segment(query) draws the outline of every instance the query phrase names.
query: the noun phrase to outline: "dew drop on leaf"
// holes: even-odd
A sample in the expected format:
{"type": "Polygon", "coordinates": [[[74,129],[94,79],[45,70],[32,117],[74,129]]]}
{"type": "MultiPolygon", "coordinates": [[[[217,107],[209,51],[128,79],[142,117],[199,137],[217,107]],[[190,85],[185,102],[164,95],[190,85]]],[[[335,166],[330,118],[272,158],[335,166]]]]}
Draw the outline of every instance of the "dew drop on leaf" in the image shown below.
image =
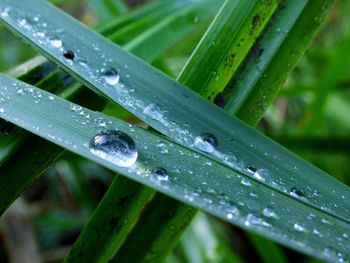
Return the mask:
{"type": "Polygon", "coordinates": [[[294,197],[299,198],[304,197],[304,193],[302,191],[295,187],[292,187],[289,192],[291,196],[292,195],[294,197]]]}
{"type": "Polygon", "coordinates": [[[89,144],[89,148],[91,152],[99,157],[115,164],[121,167],[129,167],[133,165],[136,161],[138,156],[138,152],[135,144],[131,137],[121,131],[109,130],[97,134],[92,138],[89,144]]]}
{"type": "Polygon", "coordinates": [[[168,181],[169,177],[168,173],[165,168],[161,167],[156,167],[158,168],[153,169],[151,173],[151,180],[160,182],[163,181],[168,181]]]}
{"type": "Polygon", "coordinates": [[[195,138],[194,142],[194,146],[198,149],[204,152],[210,153],[214,151],[217,147],[218,146],[218,142],[217,138],[213,135],[209,133],[203,133],[195,138]]]}
{"type": "Polygon", "coordinates": [[[117,70],[111,67],[105,67],[100,70],[101,75],[100,76],[108,85],[112,85],[113,86],[119,83],[120,76],[119,75],[117,70]]]}
{"type": "Polygon", "coordinates": [[[73,60],[75,56],[74,52],[70,50],[66,50],[63,52],[63,56],[68,59],[71,60],[73,60]]]}
{"type": "Polygon", "coordinates": [[[164,113],[164,110],[157,104],[152,104],[154,103],[150,104],[143,110],[143,114],[144,114],[150,118],[154,120],[159,120],[163,117],[164,113]]]}
{"type": "Polygon", "coordinates": [[[263,209],[263,215],[267,217],[276,217],[276,214],[273,208],[269,207],[267,207],[263,209]]]}
{"type": "Polygon", "coordinates": [[[53,47],[57,48],[61,48],[63,44],[61,40],[59,38],[55,37],[54,38],[50,38],[49,41],[49,42],[53,47]]]}
{"type": "Polygon", "coordinates": [[[294,230],[298,231],[299,232],[304,232],[305,231],[304,227],[297,223],[296,222],[293,226],[294,230]]]}

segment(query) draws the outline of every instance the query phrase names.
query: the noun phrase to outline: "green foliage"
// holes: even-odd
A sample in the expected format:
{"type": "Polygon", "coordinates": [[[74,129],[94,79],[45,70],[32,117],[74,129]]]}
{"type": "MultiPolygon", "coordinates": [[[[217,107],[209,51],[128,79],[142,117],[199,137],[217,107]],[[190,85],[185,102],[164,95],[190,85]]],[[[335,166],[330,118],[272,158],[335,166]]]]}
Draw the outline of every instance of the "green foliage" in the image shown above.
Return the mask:
{"type": "MultiPolygon", "coordinates": [[[[344,172],[348,170],[347,141],[347,77],[348,33],[345,19],[340,13],[350,9],[347,1],[341,2],[328,19],[343,28],[335,33],[326,27],[306,56],[302,56],[332,5],[332,1],[208,1],[155,1],[131,11],[124,1],[89,1],[89,6],[96,16],[78,14],[85,22],[102,21],[96,28],[111,40],[123,45],[125,49],[158,67],[159,71],[121,49],[44,1],[0,1],[1,19],[7,27],[45,57],[64,69],[66,74],[41,57],[37,57],[14,69],[9,68],[31,56],[19,43],[11,49],[1,44],[0,49],[7,57],[3,66],[10,75],[37,87],[28,85],[0,74],[0,114],[2,118],[41,137],[35,137],[5,121],[1,121],[0,152],[0,209],[2,213],[66,149],[137,182],[118,176],[113,180],[111,173],[73,154],[64,154],[40,180],[48,180],[53,196],[65,204],[74,203],[79,215],[72,225],[62,223],[63,218],[72,218],[72,212],[64,208],[43,213],[36,222],[41,248],[57,247],[65,235],[82,227],[82,220],[89,219],[66,261],[120,262],[127,262],[131,255],[136,257],[135,262],[157,262],[165,259],[195,214],[195,209],[185,205],[191,205],[246,230],[253,231],[303,253],[329,261],[346,261],[349,257],[349,191],[347,187],[197,95],[186,87],[191,88],[249,124],[256,125],[270,105],[260,128],[271,137],[288,146],[344,181],[348,180],[344,172]],[[130,148],[135,142],[137,152],[135,160],[104,156],[91,149],[92,139],[102,135],[98,133],[109,129],[116,129],[125,133],[130,148]],[[99,198],[92,197],[94,180],[110,188],[94,210],[104,191],[98,191],[99,198]],[[198,41],[214,13],[221,6],[220,11],[196,47],[198,41]],[[160,71],[174,76],[182,66],[177,82],[160,71]],[[155,130],[140,128],[127,122],[135,123],[145,127],[145,123],[155,130]],[[309,150],[316,148],[322,151],[316,158],[309,150]],[[282,97],[273,102],[282,87],[282,97]],[[54,226],[45,234],[45,224],[54,226]],[[154,192],[140,183],[159,191],[153,198],[154,192]],[[100,96],[88,91],[82,84],[89,88],[100,96]],[[338,39],[330,44],[327,39],[338,39]],[[104,115],[99,112],[106,106],[104,115]],[[328,46],[337,48],[330,52],[328,46]],[[326,66],[319,70],[324,61],[326,66]]],[[[228,226],[211,229],[206,219],[202,217],[193,223],[184,237],[166,260],[170,262],[238,262],[260,258],[265,261],[287,262],[288,258],[277,244],[254,235],[230,229],[233,236],[227,237],[228,226]],[[255,247],[255,253],[244,253],[238,247],[255,247]]],[[[72,0],[65,8],[72,11],[87,4],[72,0]]]]}

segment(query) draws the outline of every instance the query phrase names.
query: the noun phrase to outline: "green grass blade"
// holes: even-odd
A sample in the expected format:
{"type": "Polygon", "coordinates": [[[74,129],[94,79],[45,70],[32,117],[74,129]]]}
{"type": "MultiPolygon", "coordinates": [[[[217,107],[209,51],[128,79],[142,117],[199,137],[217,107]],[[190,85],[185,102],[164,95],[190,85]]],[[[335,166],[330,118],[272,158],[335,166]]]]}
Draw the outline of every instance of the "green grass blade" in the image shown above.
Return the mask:
{"type": "Polygon", "coordinates": [[[127,12],[128,8],[126,4],[121,0],[88,0],[88,3],[96,13],[100,21],[107,21],[114,17],[118,16],[127,12]]]}
{"type": "Polygon", "coordinates": [[[1,199],[0,208],[0,216],[4,213],[11,203],[15,201],[20,194],[35,180],[39,177],[55,159],[62,153],[63,149],[49,142],[37,137],[32,137],[32,139],[24,144],[21,144],[21,151],[18,151],[0,167],[1,178],[0,183],[0,201],[1,199]],[[33,176],[33,169],[37,172],[33,176]],[[20,166],[18,163],[20,159],[20,166]],[[25,168],[29,167],[29,169],[25,168]]]}
{"type": "MultiPolygon", "coordinates": [[[[42,88],[50,88],[57,94],[65,98],[71,99],[74,97],[79,98],[80,105],[84,99],[91,102],[101,103],[101,100],[97,98],[85,98],[86,91],[83,92],[82,85],[74,83],[67,87],[67,75],[63,74],[59,71],[52,72],[55,69],[41,57],[37,57],[9,72],[10,75],[35,83],[36,77],[37,75],[44,76],[49,73],[53,73],[35,84],[42,88]]],[[[21,150],[21,147],[28,136],[25,132],[16,129],[8,134],[4,134],[1,143],[0,162],[1,164],[8,160],[14,152],[21,150]]],[[[22,175],[8,168],[8,173],[16,175],[17,176],[1,177],[4,181],[0,180],[0,184],[7,185],[13,184],[19,186],[19,189],[26,189],[40,174],[45,168],[37,169],[29,165],[26,171],[29,175],[29,171],[32,167],[32,177],[26,176],[27,180],[22,180],[20,185],[19,182],[20,178],[16,177],[22,175]]],[[[157,27],[157,31],[151,28],[151,34],[147,30],[139,35],[139,38],[145,39],[147,43],[155,48],[153,54],[159,54],[163,51],[160,47],[158,50],[156,41],[152,42],[152,34],[160,34],[165,30],[169,30],[165,27],[157,27]]],[[[21,193],[16,191],[1,199],[1,211],[5,210],[16,198],[21,193]]],[[[57,151],[53,151],[48,153],[46,160],[52,159],[51,162],[47,161],[46,164],[50,163],[57,158],[57,151]]],[[[103,33],[109,32],[110,27],[119,27],[123,25],[119,23],[113,23],[109,27],[105,27],[103,33]]],[[[143,46],[144,43],[138,40],[139,45],[143,46]]],[[[178,40],[176,37],[171,38],[174,42],[178,40]]],[[[133,44],[133,48],[138,49],[138,46],[133,44]]],[[[168,45],[172,44],[172,42],[168,40],[168,45]]],[[[57,146],[51,145],[50,149],[57,146]]],[[[119,32],[117,32],[112,34],[114,36],[119,32]]],[[[167,48],[163,44],[162,48],[167,48]]],[[[43,143],[47,146],[47,141],[43,143]]],[[[105,103],[104,101],[99,107],[105,103]]],[[[136,34],[136,31],[131,32],[136,34]]],[[[39,148],[43,150],[46,148],[39,148]]],[[[5,129],[3,131],[7,133],[5,129]]]]}
{"type": "Polygon", "coordinates": [[[273,242],[253,233],[248,233],[248,236],[251,241],[259,254],[263,262],[267,263],[271,262],[278,263],[286,263],[288,262],[286,257],[283,253],[282,249],[279,247],[273,242]]]}
{"type": "MultiPolygon", "coordinates": [[[[199,45],[193,53],[189,61],[180,74],[179,80],[193,89],[201,88],[198,92],[205,97],[209,88],[214,95],[220,92],[220,88],[226,85],[231,75],[234,71],[235,67],[229,67],[229,74],[225,75],[226,81],[213,81],[207,80],[211,72],[219,72],[220,67],[226,64],[227,56],[231,56],[232,52],[240,53],[238,57],[244,58],[243,51],[248,49],[255,39],[259,27],[264,24],[263,20],[268,20],[269,16],[265,17],[264,10],[260,8],[266,5],[260,3],[255,5],[254,10],[252,11],[255,1],[248,3],[243,1],[239,2],[226,1],[201,41],[199,45]],[[256,16],[262,17],[258,23],[254,24],[252,22],[256,16]],[[250,36],[243,42],[248,44],[242,46],[241,39],[250,36]],[[212,46],[213,42],[218,44],[212,46]],[[238,52],[237,47],[242,50],[238,52]],[[203,75],[208,77],[203,79],[203,75]]],[[[189,224],[191,220],[182,220],[183,215],[179,213],[170,222],[157,217],[147,218],[153,214],[149,212],[141,218],[136,227],[123,245],[121,249],[115,256],[115,260],[126,257],[131,254],[135,256],[140,261],[147,261],[149,257],[156,261],[157,253],[161,256],[158,251],[166,252],[171,250],[175,245],[183,232],[189,224]],[[173,232],[177,235],[169,235],[167,231],[159,231],[156,235],[148,236],[147,240],[138,238],[143,234],[144,229],[151,229],[156,228],[166,229],[170,224],[173,232]],[[143,250],[135,249],[142,246],[143,250]]],[[[152,201],[154,209],[153,213],[157,213],[157,207],[181,207],[186,210],[186,205],[180,205],[176,200],[161,198],[161,195],[157,195],[152,201]]],[[[276,3],[273,4],[269,3],[266,8],[271,12],[276,7],[276,3]]],[[[195,213],[194,211],[190,216],[194,217],[195,213]]]]}
{"type": "Polygon", "coordinates": [[[178,202],[174,202],[174,200],[168,197],[158,193],[154,198],[156,202],[152,201],[143,213],[142,217],[126,240],[126,241],[110,262],[127,262],[130,255],[134,256],[133,262],[162,262],[171,250],[178,239],[178,233],[182,233],[183,231],[182,227],[188,225],[192,220],[194,215],[197,211],[196,209],[178,202]],[[155,226],[154,222],[160,223],[155,226]]]}
{"type": "Polygon", "coordinates": [[[278,1],[257,1],[253,0],[245,1],[234,1],[228,0],[222,7],[220,13],[213,22],[206,34],[195,50],[186,66],[183,70],[179,79],[180,83],[184,83],[203,96],[212,100],[224,89],[256,40],[256,38],[260,33],[270,18],[277,6],[278,1]],[[217,41],[219,37],[221,41],[217,41]],[[205,53],[205,58],[202,57],[205,53]]]}
{"type": "MultiPolygon", "coordinates": [[[[119,120],[78,106],[51,94],[0,74],[0,91],[2,104],[0,110],[1,117],[65,148],[89,159],[95,161],[112,170],[173,197],[181,201],[206,211],[236,225],[260,233],[285,245],[317,257],[333,261],[350,258],[347,233],[350,225],[347,221],[331,215],[325,210],[316,209],[302,201],[301,197],[297,199],[269,188],[261,183],[249,178],[241,172],[236,172],[202,155],[196,153],[164,138],[119,120]],[[137,161],[129,167],[122,167],[92,153],[88,146],[92,138],[99,132],[108,129],[116,129],[130,136],[137,146],[138,156],[137,161]],[[161,166],[167,171],[168,176],[155,176],[153,172],[155,168],[161,166]],[[161,151],[165,146],[168,151],[165,156],[161,151]],[[18,94],[18,90],[23,90],[24,94],[18,94]]],[[[295,190],[294,195],[301,194],[295,190]]]]}
{"type": "Polygon", "coordinates": [[[174,12],[165,19],[158,23],[149,30],[132,41],[125,46],[126,49],[130,50],[149,61],[153,61],[170,46],[174,43],[174,39],[180,39],[197,27],[199,21],[206,19],[210,15],[218,8],[221,1],[216,1],[203,5],[200,1],[197,5],[192,4],[187,7],[183,8],[177,12],[174,12]],[[159,43],[157,51],[155,52],[153,47],[154,46],[147,42],[154,42],[155,40],[159,43]],[[144,45],[139,45],[141,41],[144,45]]]}
{"type": "Polygon", "coordinates": [[[228,101],[225,108],[231,114],[236,113],[239,118],[246,119],[249,124],[257,124],[267,107],[277,94],[281,86],[302,55],[322,23],[334,1],[325,1],[321,0],[313,1],[286,0],[282,2],[277,14],[271,22],[265,33],[255,45],[246,66],[238,73],[232,84],[233,89],[225,91],[228,101]],[[243,103],[247,104],[243,109],[238,107],[243,103]]]}
{"type": "Polygon", "coordinates": [[[151,189],[130,181],[129,179],[118,176],[114,180],[93,214],[87,223],[89,227],[85,227],[80,235],[68,257],[65,258],[65,262],[108,262],[120,245],[124,240],[133,226],[137,217],[144,206],[148,201],[154,192],[151,189]],[[92,239],[94,239],[94,242],[86,242],[92,239]],[[104,226],[99,228],[100,224],[104,226]]]}
{"type": "Polygon", "coordinates": [[[204,133],[215,134],[220,147],[207,156],[229,167],[237,170],[284,194],[288,194],[300,201],[321,209],[346,221],[350,210],[350,205],[341,198],[334,202],[333,190],[346,199],[350,196],[348,188],[314,167],[306,163],[262,135],[203,99],[182,85],[129,54],[79,23],[70,17],[44,1],[38,0],[33,1],[29,4],[23,0],[19,0],[15,3],[8,0],[3,0],[0,5],[2,11],[11,6],[11,11],[0,17],[4,22],[43,53],[95,91],[118,103],[159,131],[180,143],[199,151],[195,148],[194,141],[197,136],[204,133]],[[65,34],[60,35],[66,49],[73,49],[76,53],[74,61],[64,57],[61,49],[53,47],[48,40],[54,36],[52,30],[47,29],[46,38],[42,39],[36,35],[40,31],[43,20],[52,27],[63,29],[65,34]],[[107,83],[101,75],[105,64],[118,72],[120,81],[114,86],[107,83]],[[35,23],[31,26],[24,26],[17,20],[25,15],[20,11],[25,8],[27,18],[35,15],[41,9],[41,23],[35,23]],[[86,61],[90,54],[97,54],[85,64],[79,62],[86,61]]]}

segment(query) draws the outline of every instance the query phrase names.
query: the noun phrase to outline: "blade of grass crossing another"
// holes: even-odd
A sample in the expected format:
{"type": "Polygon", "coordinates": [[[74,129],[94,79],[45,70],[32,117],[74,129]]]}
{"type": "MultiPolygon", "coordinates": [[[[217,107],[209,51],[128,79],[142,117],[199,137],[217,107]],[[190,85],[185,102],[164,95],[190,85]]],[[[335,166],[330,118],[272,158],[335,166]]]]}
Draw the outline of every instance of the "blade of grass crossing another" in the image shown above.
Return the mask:
{"type": "Polygon", "coordinates": [[[333,216],[326,212],[315,208],[288,195],[283,194],[249,178],[245,174],[235,171],[193,151],[152,133],[114,118],[81,107],[34,87],[9,78],[4,75],[0,75],[0,92],[3,103],[0,112],[1,117],[69,150],[96,162],[110,169],[195,207],[203,210],[246,229],[260,233],[287,246],[317,257],[329,260],[345,260],[350,258],[350,253],[347,248],[349,240],[344,237],[350,227],[350,223],[333,216]],[[132,153],[125,159],[117,156],[105,157],[95,152],[95,144],[102,131],[108,130],[119,131],[117,136],[121,136],[132,153]],[[23,96],[16,93],[20,89],[24,90],[23,96]],[[160,151],[165,147],[168,151],[166,155],[160,151]],[[269,209],[269,214],[263,211],[269,209]],[[42,112],[43,107],[48,110],[42,112]]]}
{"type": "MultiPolygon", "coordinates": [[[[33,60],[23,64],[14,71],[11,71],[9,74],[23,79],[32,81],[36,79],[35,77],[38,73],[41,77],[44,70],[44,76],[48,73],[45,72],[51,72],[50,75],[38,82],[36,86],[43,88],[49,88],[56,93],[61,91],[61,84],[65,87],[59,95],[65,98],[77,98],[81,105],[86,96],[79,96],[83,90],[81,84],[77,83],[72,83],[68,89],[67,87],[66,76],[59,71],[53,72],[54,68],[42,57],[38,57],[33,60]]],[[[10,185],[12,181],[17,186],[20,191],[6,192],[5,196],[1,198],[1,208],[3,212],[16,198],[20,194],[22,190],[26,188],[40,175],[36,173],[41,173],[45,170],[44,168],[40,169],[32,169],[32,177],[26,177],[26,180],[17,179],[17,176],[23,176],[20,173],[14,172],[8,167],[8,173],[16,175],[8,178],[4,177],[0,177],[5,181],[0,180],[0,185],[10,185]]],[[[8,134],[7,127],[4,136],[4,140],[1,141],[2,145],[0,155],[1,153],[1,163],[3,163],[13,154],[17,151],[20,150],[27,137],[26,133],[21,131],[17,132],[16,129],[8,134]],[[16,141],[13,140],[15,137],[16,141]]],[[[157,30],[151,29],[152,33],[146,32],[139,35],[137,43],[143,47],[143,42],[139,40],[144,38],[147,43],[155,48],[153,54],[160,54],[167,48],[164,44],[161,48],[157,49],[156,42],[152,42],[154,39],[152,34],[159,34],[165,30],[170,30],[163,26],[159,27],[156,24],[157,30]]],[[[46,161],[47,166],[57,158],[57,154],[62,152],[53,150],[51,155],[49,150],[46,160],[52,160],[50,161],[46,161]]],[[[112,27],[119,27],[123,24],[114,23],[109,26],[112,27]]],[[[101,100],[96,98],[88,101],[100,103],[101,100]]],[[[109,27],[105,27],[103,33],[110,32],[109,27]]],[[[138,50],[138,46],[133,43],[132,47],[138,50]]],[[[28,166],[26,171],[29,175],[30,166],[28,166]]],[[[189,24],[189,26],[194,28],[196,25],[189,24]]],[[[148,58],[143,58],[147,61],[152,62],[152,60],[148,60],[148,58]]],[[[173,42],[169,41],[167,42],[170,46],[173,42]]],[[[58,146],[51,145],[50,149],[58,146]]],[[[38,148],[38,150],[43,150],[46,148],[38,148]]],[[[177,41],[175,36],[172,41],[177,41]]],[[[112,35],[116,36],[117,32],[112,35]]],[[[47,142],[43,141],[46,146],[47,142]]],[[[86,91],[82,93],[86,95],[86,91]]],[[[102,105],[106,102],[102,102],[102,105]]],[[[135,53],[138,55],[143,55],[135,53]]]]}
{"type": "MultiPolygon", "coordinates": [[[[225,86],[241,60],[244,56],[244,51],[247,52],[254,42],[257,34],[260,32],[277,6],[277,2],[262,2],[256,3],[256,1],[225,1],[222,7],[181,73],[178,78],[179,81],[193,89],[203,96],[207,96],[208,89],[218,94],[224,86],[225,86]],[[223,68],[228,70],[224,73],[226,80],[216,81],[211,81],[209,77],[211,72],[218,72],[220,75],[223,68]],[[227,66],[228,59],[232,58],[232,54],[237,54],[234,65],[227,66]],[[212,43],[218,43],[213,46],[212,43]]],[[[177,220],[166,221],[158,218],[149,219],[148,214],[144,214],[131,234],[123,245],[120,251],[115,255],[114,260],[117,261],[121,258],[126,258],[130,254],[135,255],[139,262],[147,261],[151,258],[156,261],[161,261],[164,257],[164,252],[169,251],[173,248],[191,220],[182,220],[182,213],[175,216],[177,220]],[[157,235],[152,235],[152,239],[149,238],[145,239],[137,238],[143,233],[144,229],[152,229],[156,227],[165,231],[159,231],[157,235]],[[171,232],[176,234],[169,235],[169,228],[171,232]],[[138,247],[144,248],[141,252],[138,247]]],[[[165,201],[168,204],[164,207],[181,207],[178,202],[168,198],[164,200],[159,193],[152,201],[154,209],[153,213],[157,213],[157,207],[163,207],[165,201]]],[[[193,218],[197,211],[192,211],[190,216],[193,218]]],[[[186,209],[186,205],[182,205],[183,209],[186,209]]]]}
{"type": "Polygon", "coordinates": [[[14,3],[8,0],[3,0],[0,4],[2,12],[1,20],[13,30],[40,51],[60,65],[66,70],[96,92],[105,96],[121,105],[157,130],[184,145],[202,153],[228,167],[239,171],[267,186],[289,195],[320,209],[325,209],[329,213],[347,221],[350,210],[350,205],[341,198],[334,203],[333,189],[346,199],[350,194],[347,188],[316,168],[308,164],[256,131],[212,105],[187,88],[114,45],[46,2],[41,0],[34,0],[29,5],[27,1],[19,0],[14,3]],[[52,27],[64,29],[64,33],[60,37],[65,47],[75,51],[76,55],[73,61],[64,57],[61,50],[52,46],[50,40],[52,27]],[[214,134],[219,143],[217,148],[207,154],[199,149],[194,139],[201,140],[201,134],[214,134]],[[37,13],[40,9],[42,14],[40,23],[36,23],[32,26],[24,26],[18,22],[18,18],[30,16],[37,13]],[[47,37],[44,41],[39,41],[37,32],[42,30],[41,25],[44,20],[50,26],[46,29],[47,37]],[[86,60],[89,54],[97,54],[86,63],[79,63],[86,60]],[[295,191],[302,193],[300,198],[295,195],[295,191]],[[114,74],[112,80],[108,77],[111,71],[114,74]],[[261,172],[258,177],[255,172],[259,170],[261,172]],[[10,8],[9,12],[5,13],[5,8],[10,8]],[[75,32],[80,32],[79,38],[75,32]],[[117,71],[119,76],[114,76],[117,71]]]}

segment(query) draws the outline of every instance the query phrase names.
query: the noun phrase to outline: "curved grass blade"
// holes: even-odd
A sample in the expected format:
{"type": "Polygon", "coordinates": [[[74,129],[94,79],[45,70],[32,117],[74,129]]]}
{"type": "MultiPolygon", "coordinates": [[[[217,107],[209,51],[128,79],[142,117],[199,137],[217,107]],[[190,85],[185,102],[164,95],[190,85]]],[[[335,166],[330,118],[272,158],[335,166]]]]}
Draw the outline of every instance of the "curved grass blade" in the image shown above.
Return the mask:
{"type": "Polygon", "coordinates": [[[3,0],[0,4],[1,18],[7,26],[14,30],[41,52],[61,66],[93,90],[120,104],[152,127],[180,143],[200,152],[196,147],[195,139],[202,134],[213,134],[219,142],[218,147],[211,153],[202,153],[226,166],[236,170],[267,186],[326,212],[345,221],[349,221],[350,204],[344,201],[350,198],[349,188],[338,182],[318,169],[303,161],[291,153],[253,129],[227,114],[182,85],[129,54],[79,23],[69,16],[42,0],[33,0],[30,4],[24,0],[19,0],[14,3],[9,0],[3,0]],[[59,35],[65,49],[74,50],[75,54],[74,60],[67,58],[63,55],[63,49],[54,47],[50,42],[50,38],[58,36],[57,30],[63,30],[59,35]],[[34,23],[29,19],[35,16],[38,10],[42,11],[39,23],[34,23]],[[112,83],[105,76],[105,72],[113,72],[112,83]],[[42,39],[37,33],[44,30],[46,37],[42,39]],[[43,22],[49,25],[45,30],[42,26],[43,22]],[[97,54],[93,58],[87,59],[90,54],[97,54]],[[339,196],[334,196],[333,191],[337,192],[339,196]]]}
{"type": "Polygon", "coordinates": [[[236,225],[262,234],[285,245],[308,254],[327,260],[348,260],[350,256],[348,248],[350,243],[349,234],[349,223],[326,212],[315,208],[292,197],[278,192],[248,177],[206,157],[157,135],[152,134],[142,129],[119,120],[78,106],[37,88],[9,78],[4,75],[0,75],[0,98],[3,102],[0,109],[1,117],[69,150],[96,162],[112,170],[186,203],[208,212],[236,225]],[[89,143],[99,132],[113,129],[127,134],[136,145],[138,156],[136,161],[128,167],[122,167],[95,154],[89,149],[89,143]],[[154,172],[160,165],[165,173],[154,172]],[[164,147],[169,151],[165,155],[161,152],[164,147]],[[21,90],[25,92],[21,95],[16,91],[21,90]]]}

